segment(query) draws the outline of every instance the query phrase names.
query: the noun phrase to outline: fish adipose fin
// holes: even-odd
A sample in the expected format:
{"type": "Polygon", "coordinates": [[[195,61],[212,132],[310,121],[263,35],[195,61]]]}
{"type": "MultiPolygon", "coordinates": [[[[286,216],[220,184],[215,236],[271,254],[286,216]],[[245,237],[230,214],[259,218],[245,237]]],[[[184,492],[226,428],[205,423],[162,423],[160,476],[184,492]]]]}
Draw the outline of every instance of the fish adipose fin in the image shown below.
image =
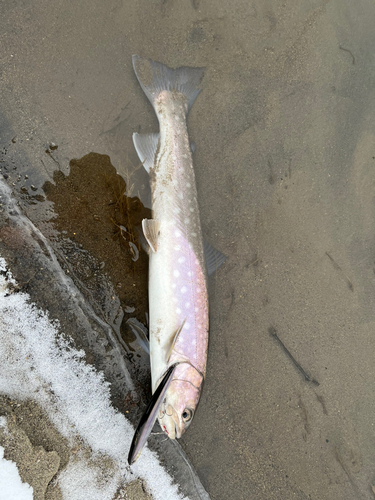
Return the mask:
{"type": "Polygon", "coordinates": [[[157,249],[157,242],[160,230],[160,222],[154,219],[143,219],[142,222],[142,227],[144,235],[152,251],[156,253],[157,249]]]}
{"type": "Polygon", "coordinates": [[[210,244],[205,240],[203,240],[205,260],[206,260],[206,264],[208,276],[211,276],[225,261],[228,258],[218,250],[216,249],[210,244]]]}
{"type": "Polygon", "coordinates": [[[133,55],[132,58],[134,71],[142,88],[154,107],[154,99],[163,91],[177,91],[187,96],[188,108],[189,111],[200,91],[200,84],[203,76],[204,68],[180,67],[176,69],[172,69],[159,62],[133,55]]]}
{"type": "Polygon", "coordinates": [[[159,140],[160,134],[158,133],[143,134],[133,133],[133,143],[136,150],[139,158],[147,172],[150,173],[150,170],[154,167],[154,162],[159,140]]]}
{"type": "Polygon", "coordinates": [[[131,445],[128,456],[128,462],[130,466],[138,459],[155,423],[160,406],[162,403],[166,392],[172,380],[176,365],[172,365],[165,374],[163,379],[160,383],[153,395],[137,427],[131,445]]]}

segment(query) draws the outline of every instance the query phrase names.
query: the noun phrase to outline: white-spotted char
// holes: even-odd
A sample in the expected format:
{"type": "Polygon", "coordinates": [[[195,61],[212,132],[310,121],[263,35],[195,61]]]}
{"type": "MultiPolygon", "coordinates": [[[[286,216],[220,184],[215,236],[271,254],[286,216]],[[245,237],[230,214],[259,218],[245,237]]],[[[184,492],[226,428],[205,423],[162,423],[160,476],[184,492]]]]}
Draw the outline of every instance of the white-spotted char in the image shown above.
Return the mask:
{"type": "MultiPolygon", "coordinates": [[[[208,308],[207,273],[199,212],[191,146],[189,141],[186,121],[188,112],[199,92],[204,69],[183,67],[173,70],[160,63],[133,55],[133,66],[140,84],[153,106],[159,121],[160,133],[144,135],[133,134],[133,141],[139,157],[150,176],[152,196],[152,220],[143,220],[143,231],[149,246],[149,316],[152,389],[154,393],[170,367],[175,367],[162,401],[159,405],[158,417],[160,425],[171,439],[179,438],[190,424],[197,406],[206,369],[208,338],[208,308]]],[[[219,252],[218,252],[214,256],[217,262],[219,252]]]]}

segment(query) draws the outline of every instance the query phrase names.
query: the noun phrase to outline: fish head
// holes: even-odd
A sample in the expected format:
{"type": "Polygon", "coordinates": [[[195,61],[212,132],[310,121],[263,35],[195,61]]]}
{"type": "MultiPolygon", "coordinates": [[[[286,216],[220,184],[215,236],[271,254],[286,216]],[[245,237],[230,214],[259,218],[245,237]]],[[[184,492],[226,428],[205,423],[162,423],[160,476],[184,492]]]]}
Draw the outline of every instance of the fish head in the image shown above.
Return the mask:
{"type": "Polygon", "coordinates": [[[159,411],[158,419],[161,427],[170,439],[180,438],[192,422],[199,400],[203,381],[203,377],[201,373],[188,363],[182,363],[176,367],[173,378],[167,390],[159,411]]]}

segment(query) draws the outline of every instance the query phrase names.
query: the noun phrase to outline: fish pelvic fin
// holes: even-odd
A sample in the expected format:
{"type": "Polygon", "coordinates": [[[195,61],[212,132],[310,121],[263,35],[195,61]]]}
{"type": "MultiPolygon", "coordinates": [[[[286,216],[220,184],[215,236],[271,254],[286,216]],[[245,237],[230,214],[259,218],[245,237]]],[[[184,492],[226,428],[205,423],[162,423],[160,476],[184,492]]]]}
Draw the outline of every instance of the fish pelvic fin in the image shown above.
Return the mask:
{"type": "Polygon", "coordinates": [[[154,102],[158,95],[163,91],[176,91],[185,95],[187,99],[188,107],[189,111],[201,90],[200,85],[205,68],[181,67],[174,69],[170,68],[159,62],[133,55],[132,59],[134,71],[141,86],[151,103],[155,107],[154,102]]]}
{"type": "Polygon", "coordinates": [[[140,321],[133,317],[128,319],[126,323],[130,328],[132,332],[136,337],[138,343],[144,351],[148,354],[150,354],[150,349],[149,344],[148,333],[147,329],[140,321]]]}
{"type": "Polygon", "coordinates": [[[160,232],[160,221],[153,219],[142,219],[142,227],[144,235],[152,251],[156,254],[157,248],[158,237],[160,232]]]}

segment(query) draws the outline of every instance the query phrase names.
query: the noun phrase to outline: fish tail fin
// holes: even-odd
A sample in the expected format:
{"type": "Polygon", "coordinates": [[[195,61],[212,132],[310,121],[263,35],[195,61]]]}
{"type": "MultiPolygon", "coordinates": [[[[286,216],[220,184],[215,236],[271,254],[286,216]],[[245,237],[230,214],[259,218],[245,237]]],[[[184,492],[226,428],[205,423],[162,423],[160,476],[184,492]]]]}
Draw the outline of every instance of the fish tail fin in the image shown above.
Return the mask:
{"type": "Polygon", "coordinates": [[[201,90],[200,85],[205,68],[181,67],[176,69],[172,69],[159,62],[133,55],[132,58],[134,71],[141,86],[150,101],[155,109],[155,100],[162,91],[176,91],[185,95],[187,99],[188,107],[189,111],[201,90]]]}

